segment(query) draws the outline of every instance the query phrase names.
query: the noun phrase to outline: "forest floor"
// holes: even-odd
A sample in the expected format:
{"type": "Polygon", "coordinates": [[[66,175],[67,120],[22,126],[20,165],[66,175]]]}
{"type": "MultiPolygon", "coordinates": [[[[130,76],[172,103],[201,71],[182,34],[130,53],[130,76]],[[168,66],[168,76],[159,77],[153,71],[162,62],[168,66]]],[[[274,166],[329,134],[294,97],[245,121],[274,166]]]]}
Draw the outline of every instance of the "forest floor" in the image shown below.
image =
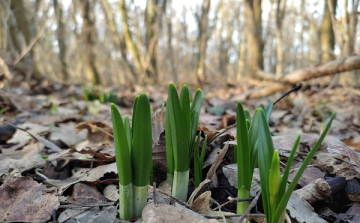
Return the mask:
{"type": "MultiPolygon", "coordinates": [[[[119,222],[118,207],[118,183],[112,134],[110,103],[101,103],[97,100],[93,101],[85,101],[81,86],[43,83],[37,86],[29,87],[25,84],[0,91],[0,109],[2,113],[0,127],[0,222],[119,222]]],[[[302,135],[301,141],[293,168],[293,173],[319,137],[320,133],[332,112],[336,111],[336,117],[324,142],[298,184],[296,196],[292,197],[288,206],[288,214],[292,222],[360,222],[360,89],[337,87],[330,88],[314,85],[305,85],[302,89],[285,97],[275,105],[270,120],[270,127],[275,147],[280,150],[281,164],[285,164],[297,136],[302,135]],[[321,188],[317,179],[321,179],[330,186],[330,190],[321,188]]],[[[166,177],[166,162],[164,140],[164,113],[161,108],[167,97],[167,88],[140,87],[130,90],[116,91],[118,108],[122,115],[128,114],[131,118],[133,98],[141,92],[147,92],[153,109],[153,139],[154,181],[158,190],[149,187],[148,202],[156,205],[149,204],[143,211],[143,221],[148,222],[201,222],[238,222],[239,216],[235,215],[237,203],[227,200],[237,196],[237,169],[233,162],[233,146],[236,130],[232,125],[236,123],[236,99],[247,90],[257,88],[251,85],[247,88],[203,88],[204,97],[198,129],[206,133],[209,138],[204,161],[203,175],[204,185],[201,190],[194,190],[192,168],[190,172],[189,197],[193,192],[193,196],[187,204],[165,205],[174,200],[170,196],[169,185],[163,182],[166,177]],[[230,146],[225,146],[230,140],[230,146]]],[[[252,113],[262,102],[265,106],[272,100],[276,100],[285,92],[281,92],[259,99],[243,99],[243,105],[252,113]]],[[[251,211],[252,222],[265,222],[260,198],[251,211]]],[[[251,196],[254,197],[259,189],[259,175],[255,172],[251,196]]]]}

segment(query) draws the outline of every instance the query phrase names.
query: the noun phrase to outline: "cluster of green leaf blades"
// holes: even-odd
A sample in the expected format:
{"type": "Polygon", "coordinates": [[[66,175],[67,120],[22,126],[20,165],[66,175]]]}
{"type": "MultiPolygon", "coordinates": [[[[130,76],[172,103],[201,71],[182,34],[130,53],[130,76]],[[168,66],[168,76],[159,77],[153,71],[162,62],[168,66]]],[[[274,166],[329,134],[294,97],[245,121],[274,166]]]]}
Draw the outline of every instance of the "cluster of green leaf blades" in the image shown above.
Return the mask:
{"type": "Polygon", "coordinates": [[[175,87],[171,82],[168,89],[168,98],[166,108],[166,121],[165,125],[166,143],[167,173],[167,180],[172,187],[172,195],[186,202],[188,189],[190,162],[194,145],[202,100],[202,94],[200,88],[196,92],[193,100],[190,106],[190,93],[187,85],[184,85],[181,90],[180,97],[178,95],[175,87]]]}
{"type": "Polygon", "coordinates": [[[195,145],[194,152],[194,183],[195,187],[198,187],[202,180],[202,175],[203,163],[205,152],[207,141],[207,134],[204,139],[201,153],[199,156],[199,148],[201,132],[199,132],[195,145]]]}
{"type": "MultiPolygon", "coordinates": [[[[236,112],[237,120],[237,130],[236,134],[237,144],[235,147],[235,155],[237,164],[238,172],[238,199],[246,199],[250,197],[251,184],[255,167],[256,167],[258,160],[258,150],[257,143],[258,133],[257,126],[252,125],[250,113],[242,106],[241,102],[237,102],[237,114],[236,112]]],[[[243,201],[237,203],[237,214],[241,214],[245,212],[248,207],[249,203],[248,201],[243,201]]],[[[272,110],[274,102],[272,100],[266,108],[263,105],[259,106],[266,112],[267,121],[269,120],[272,110]]]]}
{"type": "Polygon", "coordinates": [[[335,117],[335,113],[332,114],[330,119],[316,144],[312,148],[307,156],[290,184],[287,186],[288,177],[293,159],[300,141],[300,135],[297,139],[289,157],[282,178],[281,175],[279,161],[279,154],[278,150],[274,148],[268,124],[267,117],[262,108],[257,108],[252,121],[252,125],[257,129],[258,145],[258,160],[260,175],[260,182],[262,194],[262,199],[266,218],[268,223],[280,223],[284,222],[286,207],[292,193],[298,181],[313,157],[317,151],[330,128],[332,121],[335,117]]]}
{"type": "Polygon", "coordinates": [[[111,109],[113,126],[116,161],[119,178],[119,193],[120,197],[119,202],[119,209],[120,219],[124,220],[128,220],[141,215],[141,213],[147,202],[147,188],[152,165],[152,133],[150,107],[149,101],[147,95],[143,93],[135,98],[133,109],[132,124],[132,128],[130,128],[130,122],[127,116],[123,120],[117,108],[114,104],[111,104],[111,109]]]}

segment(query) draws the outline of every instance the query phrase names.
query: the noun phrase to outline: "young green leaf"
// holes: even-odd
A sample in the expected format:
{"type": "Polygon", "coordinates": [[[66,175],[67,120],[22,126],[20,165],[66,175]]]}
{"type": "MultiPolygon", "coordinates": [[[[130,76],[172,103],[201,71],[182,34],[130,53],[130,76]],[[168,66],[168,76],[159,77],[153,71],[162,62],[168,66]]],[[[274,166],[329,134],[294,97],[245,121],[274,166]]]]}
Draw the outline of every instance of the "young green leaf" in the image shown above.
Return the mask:
{"type": "MultiPolygon", "coordinates": [[[[236,125],[237,129],[236,134],[237,144],[237,148],[236,156],[237,154],[238,177],[238,198],[242,199],[249,198],[250,194],[250,189],[251,185],[252,177],[250,154],[250,150],[248,132],[244,111],[241,102],[237,102],[237,112],[236,110],[237,117],[237,121],[236,125]]],[[[237,214],[241,214],[245,212],[249,204],[248,202],[238,202],[237,207],[237,214]]]]}
{"type": "Polygon", "coordinates": [[[175,171],[185,172],[189,170],[189,148],[188,150],[189,144],[189,140],[187,135],[186,127],[181,109],[180,102],[177,92],[173,84],[169,84],[169,90],[168,94],[169,100],[168,99],[169,105],[170,117],[171,129],[172,141],[174,157],[174,167],[175,171]]]}
{"type": "Polygon", "coordinates": [[[118,171],[119,179],[120,184],[125,186],[131,183],[132,183],[132,174],[130,150],[127,141],[125,128],[120,114],[117,108],[114,104],[111,104],[111,109],[113,126],[114,136],[115,151],[116,161],[118,171]]]}
{"type": "Polygon", "coordinates": [[[180,102],[181,110],[185,126],[186,131],[183,133],[186,134],[188,137],[188,141],[190,141],[190,130],[191,124],[190,105],[190,93],[188,88],[187,85],[183,85],[183,86],[180,93],[180,102]]]}
{"type": "Polygon", "coordinates": [[[174,167],[174,157],[173,152],[172,137],[170,119],[170,105],[169,107],[170,102],[169,101],[170,97],[169,97],[166,104],[167,104],[166,108],[165,129],[165,134],[166,152],[167,172],[167,180],[170,185],[174,184],[173,183],[174,167]]]}

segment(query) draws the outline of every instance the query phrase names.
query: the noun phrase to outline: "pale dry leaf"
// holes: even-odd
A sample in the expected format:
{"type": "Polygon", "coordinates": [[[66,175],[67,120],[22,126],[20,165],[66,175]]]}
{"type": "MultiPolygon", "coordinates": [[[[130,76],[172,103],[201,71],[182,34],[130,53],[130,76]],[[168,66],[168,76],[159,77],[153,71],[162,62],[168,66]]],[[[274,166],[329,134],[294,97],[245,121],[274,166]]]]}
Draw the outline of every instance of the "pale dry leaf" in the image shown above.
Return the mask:
{"type": "Polygon", "coordinates": [[[116,217],[117,213],[116,206],[106,206],[104,207],[94,207],[90,208],[72,209],[68,209],[62,212],[59,217],[58,220],[59,223],[68,222],[84,222],[88,223],[109,222],[115,222],[116,217]]]}
{"type": "Polygon", "coordinates": [[[328,152],[332,153],[339,154],[343,155],[349,158],[350,163],[354,164],[355,165],[360,168],[360,153],[357,152],[348,147],[343,143],[339,141],[335,141],[337,142],[329,143],[327,147],[328,152]]]}
{"type": "Polygon", "coordinates": [[[30,177],[14,177],[6,180],[0,188],[0,222],[45,222],[51,218],[51,214],[53,210],[57,210],[60,204],[56,195],[46,193],[46,188],[44,185],[40,184],[35,181],[30,177]]]}
{"type": "Polygon", "coordinates": [[[313,207],[296,193],[293,193],[291,196],[287,206],[287,210],[289,211],[289,215],[293,218],[296,219],[297,222],[302,223],[312,222],[321,223],[326,223],[326,221],[318,216],[314,211],[313,207]]]}
{"type": "Polygon", "coordinates": [[[212,177],[216,172],[216,170],[222,161],[224,157],[228,150],[229,146],[229,145],[230,144],[226,143],[222,150],[218,153],[218,155],[210,168],[207,174],[207,179],[211,179],[212,177]]]}
{"type": "Polygon", "coordinates": [[[152,129],[152,136],[153,144],[155,144],[159,141],[160,137],[160,134],[164,132],[165,130],[165,119],[166,115],[165,114],[165,110],[161,109],[158,109],[153,113],[151,117],[152,129]]]}
{"type": "Polygon", "coordinates": [[[146,205],[142,212],[142,218],[144,222],[149,223],[166,223],[170,222],[185,223],[217,223],[217,221],[213,219],[208,219],[188,209],[179,207],[175,207],[171,205],[161,204],[156,205],[151,203],[146,205]]]}
{"type": "Polygon", "coordinates": [[[107,185],[104,189],[103,193],[104,197],[111,201],[115,201],[119,200],[119,190],[117,186],[113,184],[108,184],[110,185],[107,185]]]}

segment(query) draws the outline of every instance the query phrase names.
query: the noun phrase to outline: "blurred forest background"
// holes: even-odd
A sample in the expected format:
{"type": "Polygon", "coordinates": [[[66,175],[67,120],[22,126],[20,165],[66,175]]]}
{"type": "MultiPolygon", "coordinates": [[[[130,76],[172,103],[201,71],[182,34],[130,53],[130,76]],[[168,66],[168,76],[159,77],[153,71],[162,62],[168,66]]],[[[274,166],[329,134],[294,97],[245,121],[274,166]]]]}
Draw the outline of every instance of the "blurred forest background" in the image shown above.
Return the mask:
{"type": "MultiPolygon", "coordinates": [[[[193,84],[213,83],[220,84],[236,84],[248,79],[262,79],[267,76],[279,78],[296,70],[321,65],[333,60],[360,53],[359,16],[359,0],[202,0],[190,1],[162,0],[0,0],[0,69],[3,77],[16,79],[29,82],[44,79],[64,83],[78,83],[91,82],[105,86],[134,86],[138,84],[165,84],[169,82],[193,84]]],[[[360,79],[356,77],[360,70],[356,70],[323,79],[320,82],[348,85],[359,85],[360,79]]]]}

